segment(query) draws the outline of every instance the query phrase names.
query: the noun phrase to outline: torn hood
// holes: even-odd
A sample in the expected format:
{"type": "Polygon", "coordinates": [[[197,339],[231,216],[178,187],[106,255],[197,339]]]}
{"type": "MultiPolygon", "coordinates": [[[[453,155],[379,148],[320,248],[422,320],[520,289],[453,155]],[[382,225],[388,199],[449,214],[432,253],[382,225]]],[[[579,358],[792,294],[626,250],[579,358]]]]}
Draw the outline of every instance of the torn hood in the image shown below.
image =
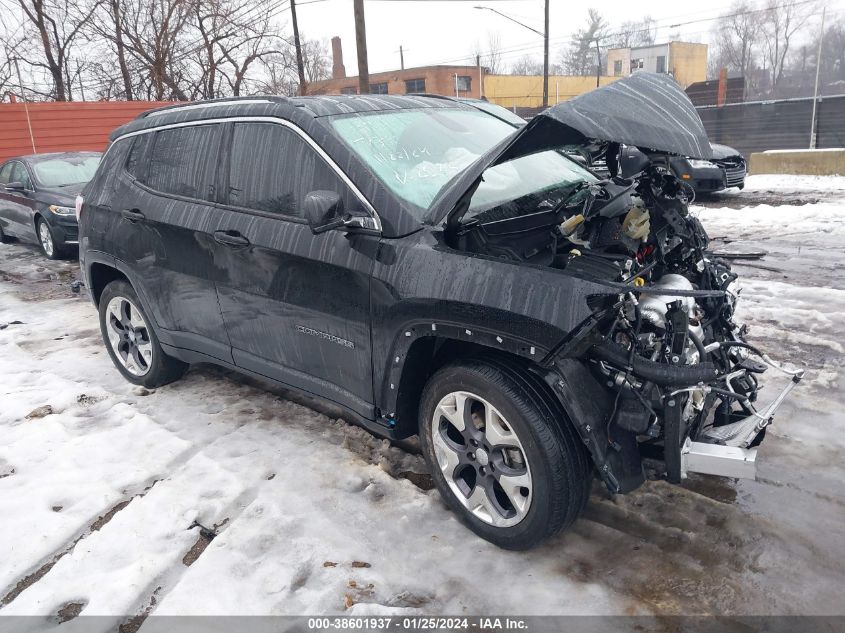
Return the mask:
{"type": "Polygon", "coordinates": [[[670,75],[638,72],[552,107],[535,117],[525,126],[498,144],[450,181],[439,193],[432,205],[428,220],[436,224],[458,206],[474,189],[483,171],[491,166],[529,154],[566,145],[578,145],[596,141],[618,143],[687,157],[708,159],[713,157],[713,152],[699,115],[684,91],[670,75]]]}

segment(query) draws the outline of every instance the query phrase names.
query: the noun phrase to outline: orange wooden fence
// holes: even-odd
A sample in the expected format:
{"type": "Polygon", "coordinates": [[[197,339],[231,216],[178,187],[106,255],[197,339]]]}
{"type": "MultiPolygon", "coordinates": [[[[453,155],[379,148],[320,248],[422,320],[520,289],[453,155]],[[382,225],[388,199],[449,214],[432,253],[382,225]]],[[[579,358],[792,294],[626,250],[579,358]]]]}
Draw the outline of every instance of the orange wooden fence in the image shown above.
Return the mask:
{"type": "Polygon", "coordinates": [[[101,151],[105,149],[110,131],[135,118],[140,112],[167,105],[171,102],[128,101],[107,102],[44,102],[27,104],[32,131],[31,137],[24,103],[0,103],[0,162],[11,156],[50,152],[88,150],[101,151]],[[36,149],[33,153],[33,140],[36,149]]]}

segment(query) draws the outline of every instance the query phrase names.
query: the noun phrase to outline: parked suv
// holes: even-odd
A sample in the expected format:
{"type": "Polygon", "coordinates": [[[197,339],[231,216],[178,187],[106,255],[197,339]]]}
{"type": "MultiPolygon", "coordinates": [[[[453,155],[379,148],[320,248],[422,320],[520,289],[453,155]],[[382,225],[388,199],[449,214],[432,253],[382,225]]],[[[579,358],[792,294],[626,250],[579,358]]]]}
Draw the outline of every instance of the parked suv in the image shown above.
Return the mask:
{"type": "Polygon", "coordinates": [[[671,78],[640,73],[545,112],[519,129],[466,103],[419,96],[256,98],[215,101],[150,111],[116,131],[99,170],[79,201],[82,270],[98,313],[104,342],[115,365],[128,381],[153,388],[177,379],[191,362],[210,362],[274,380],[342,406],[349,417],[380,436],[397,439],[417,434],[439,492],[463,522],[481,536],[505,548],[529,548],[574,521],[586,504],[595,472],[612,493],[628,492],[644,482],[641,454],[664,458],[668,480],[676,482],[689,471],[753,477],[756,449],[779,401],[758,413],[754,404],[762,364],[733,318],[736,277],[726,263],[708,255],[706,232],[686,210],[685,188],[660,166],[645,168],[636,178],[601,180],[565,155],[565,148],[587,142],[638,144],[684,156],[710,157],[711,150],[695,110],[671,78]]]}

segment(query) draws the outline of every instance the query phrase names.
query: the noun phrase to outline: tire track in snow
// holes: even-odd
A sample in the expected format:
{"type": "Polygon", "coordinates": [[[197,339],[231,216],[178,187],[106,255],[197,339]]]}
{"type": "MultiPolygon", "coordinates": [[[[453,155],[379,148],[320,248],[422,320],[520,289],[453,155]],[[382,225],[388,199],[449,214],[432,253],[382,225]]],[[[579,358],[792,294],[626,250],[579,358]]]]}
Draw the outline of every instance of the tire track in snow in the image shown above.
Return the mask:
{"type": "Polygon", "coordinates": [[[59,560],[74,549],[79,542],[91,534],[98,531],[111,521],[117,513],[126,507],[133,499],[144,496],[159,480],[155,480],[140,492],[118,503],[103,513],[92,523],[66,546],[52,555],[47,562],[41,565],[38,569],[24,577],[5,592],[0,599],[0,608],[7,606],[11,603],[26,589],[34,584],[50,571],[59,560]]]}
{"type": "MultiPolygon", "coordinates": [[[[274,444],[272,434],[246,427],[213,442],[160,482],[146,495],[135,499],[120,511],[99,531],[90,535],[54,564],[38,582],[25,589],[4,611],[5,615],[26,614],[54,615],[66,604],[84,602],[83,615],[120,614],[137,614],[147,609],[153,597],[162,596],[178,582],[186,567],[182,560],[194,544],[198,533],[197,523],[204,525],[221,524],[227,517],[231,522],[256,494],[256,487],[266,480],[268,469],[279,458],[278,433],[274,444]]],[[[87,622],[92,627],[101,626],[98,620],[87,622]]],[[[104,621],[103,625],[109,629],[114,623],[104,621]]]]}

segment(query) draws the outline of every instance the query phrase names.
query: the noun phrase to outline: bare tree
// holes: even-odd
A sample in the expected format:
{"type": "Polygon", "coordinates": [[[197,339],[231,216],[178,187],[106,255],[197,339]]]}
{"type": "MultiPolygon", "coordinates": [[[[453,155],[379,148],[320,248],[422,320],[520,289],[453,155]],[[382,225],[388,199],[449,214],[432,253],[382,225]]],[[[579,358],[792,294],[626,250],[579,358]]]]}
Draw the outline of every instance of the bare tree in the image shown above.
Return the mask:
{"type": "Polygon", "coordinates": [[[512,63],[510,70],[510,75],[543,75],[543,63],[542,59],[538,59],[530,55],[525,55],[512,63]]]}
{"type": "Polygon", "coordinates": [[[255,0],[248,6],[234,0],[198,0],[193,5],[194,19],[193,23],[199,35],[199,43],[197,47],[195,62],[200,74],[194,81],[196,91],[201,98],[212,98],[230,95],[238,96],[245,90],[249,72],[262,58],[281,53],[289,43],[277,35],[271,23],[272,11],[276,5],[270,0],[255,0]]]}
{"type": "Polygon", "coordinates": [[[308,40],[303,37],[302,52],[306,81],[309,83],[326,79],[330,77],[332,64],[327,44],[323,41],[313,39],[308,40]]]}
{"type": "Polygon", "coordinates": [[[102,59],[91,64],[92,74],[98,79],[98,90],[100,98],[111,98],[120,97],[131,102],[135,97],[135,90],[133,86],[133,75],[130,56],[125,41],[123,24],[124,20],[123,16],[127,0],[103,0],[94,16],[90,29],[91,33],[90,40],[94,42],[105,43],[108,51],[102,51],[102,59]],[[119,78],[109,71],[113,54],[116,59],[119,78]],[[116,86],[118,79],[121,85],[121,90],[116,86]]]}
{"type": "Polygon", "coordinates": [[[191,0],[153,0],[149,3],[142,0],[127,0],[123,7],[122,18],[120,25],[127,51],[142,65],[149,79],[148,98],[159,100],[170,98],[188,100],[188,92],[179,80],[185,76],[183,65],[187,54],[195,52],[197,48],[195,41],[189,41],[182,35],[190,21],[193,6],[191,0]]]}
{"type": "Polygon", "coordinates": [[[70,91],[71,77],[74,71],[70,63],[72,49],[80,32],[90,21],[101,0],[17,0],[31,28],[35,30],[38,43],[34,48],[38,50],[33,56],[24,60],[32,67],[45,69],[52,83],[52,91],[57,102],[73,99],[70,91]]]}
{"type": "Polygon", "coordinates": [[[825,77],[828,82],[842,81],[845,82],[845,20],[840,19],[840,21],[833,24],[826,30],[823,44],[822,67],[821,69],[825,77]]]}
{"type": "Polygon", "coordinates": [[[501,74],[505,71],[502,56],[501,35],[497,32],[488,32],[486,44],[484,46],[477,40],[473,43],[472,54],[473,59],[479,59],[481,63],[489,74],[501,74]]]}
{"type": "Polygon", "coordinates": [[[627,21],[622,23],[617,32],[607,38],[610,45],[617,48],[629,48],[653,45],[656,39],[656,32],[657,26],[655,21],[651,16],[647,16],[639,21],[627,21]]]}
{"type": "Polygon", "coordinates": [[[13,74],[11,58],[10,57],[5,49],[0,49],[0,101],[2,101],[4,96],[12,85],[12,80],[13,74]]]}
{"type": "Polygon", "coordinates": [[[719,60],[722,66],[739,73],[745,79],[747,84],[754,82],[753,77],[757,62],[756,55],[762,34],[763,24],[762,12],[755,10],[753,5],[746,0],[742,0],[737,4],[733,6],[730,13],[719,18],[715,27],[715,34],[717,43],[714,47],[714,58],[719,60]]]}
{"type": "Polygon", "coordinates": [[[813,5],[797,0],[769,0],[766,9],[762,14],[762,36],[767,64],[770,74],[769,82],[771,93],[775,93],[783,77],[790,46],[794,41],[795,37],[805,26],[814,9],[813,5]]]}
{"type": "Polygon", "coordinates": [[[263,94],[290,96],[298,95],[299,83],[295,57],[286,52],[267,56],[261,60],[262,72],[255,85],[256,91],[263,94]]]}
{"type": "MultiPolygon", "coordinates": [[[[299,80],[294,49],[292,43],[288,43],[286,48],[262,59],[263,72],[259,76],[254,83],[255,90],[260,93],[293,96],[299,94],[299,80]]],[[[331,62],[329,53],[326,43],[318,40],[309,40],[302,37],[302,52],[306,81],[310,83],[331,77],[331,62]]]]}
{"type": "Polygon", "coordinates": [[[587,24],[575,32],[569,45],[562,53],[561,64],[567,74],[582,76],[596,75],[597,67],[601,69],[601,54],[596,52],[596,43],[606,39],[608,24],[596,9],[591,8],[588,12],[587,24]]]}
{"type": "Polygon", "coordinates": [[[11,89],[13,73],[11,49],[12,51],[11,40],[13,35],[14,27],[9,20],[0,13],[0,102],[2,102],[7,92],[11,89]]]}

